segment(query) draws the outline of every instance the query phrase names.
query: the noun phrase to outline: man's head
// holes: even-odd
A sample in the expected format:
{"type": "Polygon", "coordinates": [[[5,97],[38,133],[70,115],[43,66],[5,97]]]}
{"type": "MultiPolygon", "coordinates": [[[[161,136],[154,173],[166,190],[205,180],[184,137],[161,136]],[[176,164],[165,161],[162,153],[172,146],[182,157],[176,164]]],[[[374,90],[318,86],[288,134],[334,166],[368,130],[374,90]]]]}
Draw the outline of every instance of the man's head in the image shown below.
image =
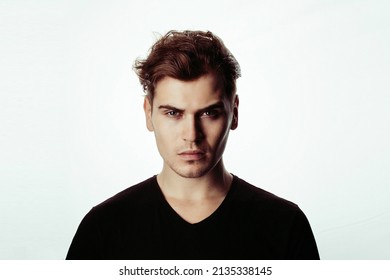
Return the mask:
{"type": "Polygon", "coordinates": [[[236,93],[236,80],[240,75],[238,63],[220,40],[210,32],[189,31],[179,32],[171,31],[157,42],[152,48],[150,55],[145,61],[138,60],[134,66],[147,95],[144,101],[144,106],[147,128],[154,133],[158,149],[164,161],[163,174],[175,174],[187,178],[198,178],[210,173],[209,172],[223,169],[222,156],[228,139],[229,131],[235,129],[238,123],[238,97],[236,93]]]}
{"type": "Polygon", "coordinates": [[[215,75],[219,87],[227,99],[232,101],[236,91],[236,80],[240,75],[240,68],[238,63],[234,57],[219,38],[210,32],[196,31],[185,31],[181,32],[175,31],[170,31],[152,46],[149,56],[144,60],[136,60],[134,68],[139,78],[145,92],[151,102],[153,101],[156,86],[163,78],[168,77],[184,81],[191,81],[209,73],[215,75]]]}

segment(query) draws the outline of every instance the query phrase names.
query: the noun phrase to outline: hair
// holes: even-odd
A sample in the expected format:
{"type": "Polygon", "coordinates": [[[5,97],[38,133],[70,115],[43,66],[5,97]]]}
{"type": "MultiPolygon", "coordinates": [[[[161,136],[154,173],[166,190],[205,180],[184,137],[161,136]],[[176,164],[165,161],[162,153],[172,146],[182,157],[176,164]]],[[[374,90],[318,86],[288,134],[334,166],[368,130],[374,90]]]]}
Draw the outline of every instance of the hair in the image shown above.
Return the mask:
{"type": "Polygon", "coordinates": [[[152,101],[154,96],[157,83],[166,77],[170,77],[184,81],[191,81],[207,74],[214,74],[218,82],[218,86],[222,89],[225,96],[232,99],[236,92],[236,79],[241,76],[240,66],[230,51],[226,48],[221,39],[209,31],[205,32],[201,31],[176,31],[172,30],[162,37],[151,47],[149,55],[146,59],[137,59],[134,64],[134,69],[146,94],[152,101]]]}

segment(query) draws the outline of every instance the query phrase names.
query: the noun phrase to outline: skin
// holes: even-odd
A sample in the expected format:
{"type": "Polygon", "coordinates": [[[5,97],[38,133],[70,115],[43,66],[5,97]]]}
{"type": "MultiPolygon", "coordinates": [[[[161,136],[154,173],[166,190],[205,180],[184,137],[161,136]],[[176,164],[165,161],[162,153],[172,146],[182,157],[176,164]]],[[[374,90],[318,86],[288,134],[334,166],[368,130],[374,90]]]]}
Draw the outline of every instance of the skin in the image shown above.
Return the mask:
{"type": "Polygon", "coordinates": [[[144,103],[144,108],[147,128],[154,133],[158,149],[163,161],[163,167],[161,172],[157,177],[159,185],[165,197],[174,210],[186,221],[192,223],[199,222],[214,212],[222,202],[229,190],[232,179],[232,175],[226,171],[222,158],[230,131],[236,129],[238,124],[238,99],[236,95],[233,101],[225,97],[218,86],[214,75],[209,74],[192,81],[182,81],[170,77],[166,77],[157,83],[153,102],[146,96],[144,103]]]}

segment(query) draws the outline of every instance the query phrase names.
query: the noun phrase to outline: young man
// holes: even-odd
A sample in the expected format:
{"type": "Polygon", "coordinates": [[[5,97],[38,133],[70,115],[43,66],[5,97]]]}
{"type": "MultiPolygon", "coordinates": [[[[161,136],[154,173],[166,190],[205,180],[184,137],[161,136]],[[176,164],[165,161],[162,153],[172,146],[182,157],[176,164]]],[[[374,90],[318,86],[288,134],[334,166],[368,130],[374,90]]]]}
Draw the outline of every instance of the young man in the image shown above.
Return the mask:
{"type": "Polygon", "coordinates": [[[250,184],[225,170],[222,157],[230,130],[237,129],[239,100],[236,94],[236,79],[241,75],[238,63],[219,38],[209,32],[191,31],[177,32],[172,30],[154,44],[147,59],[136,61],[135,68],[145,92],[144,108],[147,128],[154,133],[158,149],[163,160],[162,170],[159,174],[125,190],[93,208],[81,222],[68,252],[67,259],[319,259],[318,252],[311,228],[305,216],[298,206],[250,184]]]}

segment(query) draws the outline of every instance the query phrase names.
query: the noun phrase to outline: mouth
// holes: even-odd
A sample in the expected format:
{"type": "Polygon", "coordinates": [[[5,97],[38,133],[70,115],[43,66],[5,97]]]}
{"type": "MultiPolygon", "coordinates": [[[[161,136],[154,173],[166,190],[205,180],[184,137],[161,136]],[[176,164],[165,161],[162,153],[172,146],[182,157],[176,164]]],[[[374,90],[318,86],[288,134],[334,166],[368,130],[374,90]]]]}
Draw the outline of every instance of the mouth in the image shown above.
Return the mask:
{"type": "Polygon", "coordinates": [[[205,157],[205,152],[201,150],[188,150],[178,153],[179,157],[180,157],[185,160],[199,160],[205,157]]]}

